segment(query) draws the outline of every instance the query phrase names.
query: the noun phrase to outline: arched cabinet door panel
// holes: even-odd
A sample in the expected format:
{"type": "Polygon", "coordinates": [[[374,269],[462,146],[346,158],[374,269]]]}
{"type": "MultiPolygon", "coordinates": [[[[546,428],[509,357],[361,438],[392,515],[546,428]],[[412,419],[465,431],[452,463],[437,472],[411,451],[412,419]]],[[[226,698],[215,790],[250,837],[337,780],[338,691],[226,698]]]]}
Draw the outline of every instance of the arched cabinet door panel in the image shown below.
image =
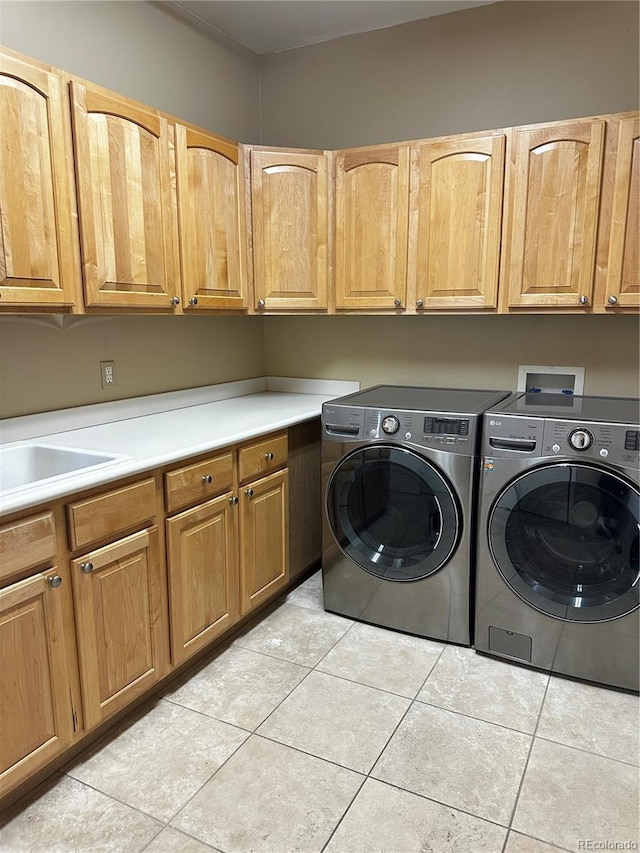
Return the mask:
{"type": "Polygon", "coordinates": [[[175,127],[177,172],[180,253],[185,310],[208,308],[243,309],[247,307],[246,292],[246,274],[241,237],[244,227],[242,216],[243,192],[243,177],[238,144],[177,123],[175,127]]]}
{"type": "Polygon", "coordinates": [[[410,148],[407,144],[337,152],[336,160],[336,207],[335,262],[336,309],[394,309],[406,307],[409,205],[410,148]]]}
{"type": "Polygon", "coordinates": [[[63,83],[58,75],[20,60],[0,51],[0,228],[0,306],[51,307],[71,306],[75,303],[79,279],[75,225],[73,218],[73,181],[67,156],[68,124],[63,96],[63,83]]]}
{"type": "Polygon", "coordinates": [[[417,309],[496,309],[497,303],[506,134],[498,132],[481,136],[467,137],[463,136],[425,142],[417,145],[412,179],[416,188],[417,238],[412,249],[409,267],[410,291],[415,293],[417,309]]]}
{"type": "Polygon", "coordinates": [[[510,161],[508,165],[509,197],[504,244],[506,249],[504,272],[504,291],[510,308],[544,308],[555,307],[589,309],[592,303],[597,229],[600,200],[605,120],[596,119],[514,130],[510,161]]]}
{"type": "Polygon", "coordinates": [[[170,130],[167,120],[154,110],[88,84],[74,81],[72,87],[74,146],[79,208],[83,273],[86,306],[172,309],[172,299],[178,296],[179,286],[175,257],[176,228],[171,189],[175,182],[170,152],[170,130]]]}
{"type": "Polygon", "coordinates": [[[256,309],[267,311],[281,309],[326,309],[328,305],[328,243],[329,239],[328,210],[328,175],[327,156],[321,152],[255,150],[250,151],[254,280],[256,309]]]}
{"type": "Polygon", "coordinates": [[[630,308],[640,308],[640,120],[637,116],[623,119],[617,122],[617,146],[612,181],[611,219],[610,228],[606,233],[608,240],[608,254],[604,304],[607,310],[630,308]]]}

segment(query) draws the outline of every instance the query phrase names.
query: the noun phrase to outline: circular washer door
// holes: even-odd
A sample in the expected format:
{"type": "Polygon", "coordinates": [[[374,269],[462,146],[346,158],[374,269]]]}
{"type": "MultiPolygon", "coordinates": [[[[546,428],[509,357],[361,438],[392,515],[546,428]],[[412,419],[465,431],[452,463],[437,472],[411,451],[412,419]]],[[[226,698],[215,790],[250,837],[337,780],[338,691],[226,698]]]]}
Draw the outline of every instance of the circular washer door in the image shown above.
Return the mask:
{"type": "Polygon", "coordinates": [[[639,607],[639,530],[640,494],[637,489],[612,472],[588,465],[559,463],[529,471],[507,486],[494,503],[488,522],[489,546],[495,563],[505,581],[520,598],[541,612],[567,621],[580,622],[600,622],[623,616],[639,607]]]}
{"type": "Polygon", "coordinates": [[[335,539],[341,550],[366,571],[378,577],[395,581],[412,581],[431,575],[446,563],[456,547],[460,533],[460,516],[452,488],[442,474],[422,456],[400,446],[376,445],[354,451],[342,459],[333,472],[327,488],[327,515],[335,539]]]}

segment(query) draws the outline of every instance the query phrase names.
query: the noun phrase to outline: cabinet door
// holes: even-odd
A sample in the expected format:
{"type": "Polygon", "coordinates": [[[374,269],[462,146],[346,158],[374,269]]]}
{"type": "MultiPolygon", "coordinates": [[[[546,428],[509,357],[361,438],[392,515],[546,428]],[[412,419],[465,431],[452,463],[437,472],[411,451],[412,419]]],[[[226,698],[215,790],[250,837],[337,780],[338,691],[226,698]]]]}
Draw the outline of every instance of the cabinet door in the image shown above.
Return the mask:
{"type": "Polygon", "coordinates": [[[75,160],[78,192],[81,242],[86,304],[90,306],[160,308],[171,309],[171,298],[177,297],[178,287],[174,248],[175,226],[171,192],[173,180],[169,149],[169,129],[167,121],[155,111],[88,84],[72,82],[75,160]]]}
{"type": "Polygon", "coordinates": [[[157,539],[157,528],[151,528],[71,561],[82,691],[86,727],[91,728],[126,705],[158,680],[161,667],[162,639],[160,576],[157,539]]]}
{"type": "Polygon", "coordinates": [[[72,712],[65,658],[61,593],[48,582],[57,574],[54,569],[0,590],[0,671],[2,675],[0,694],[0,797],[21,781],[43,766],[70,743],[73,732],[72,712]]]}
{"type": "Polygon", "coordinates": [[[280,588],[285,586],[288,580],[288,469],[250,483],[241,489],[240,496],[241,522],[241,613],[245,614],[266,600],[280,588]]]}
{"type": "Polygon", "coordinates": [[[0,306],[40,307],[74,305],[79,277],[72,210],[72,184],[67,155],[68,136],[66,131],[61,79],[56,75],[0,52],[0,230],[0,306]]]}
{"type": "Polygon", "coordinates": [[[178,206],[180,230],[181,267],[185,308],[215,308],[240,309],[246,308],[245,273],[241,247],[241,205],[243,201],[243,184],[237,144],[181,125],[175,125],[178,186],[178,206]]]}
{"type": "Polygon", "coordinates": [[[238,572],[235,542],[237,530],[235,520],[237,512],[232,493],[227,493],[166,521],[171,625],[171,644],[173,664],[177,665],[203,647],[233,624],[238,619],[238,572]]]}
{"type": "Polygon", "coordinates": [[[618,128],[618,144],[613,179],[611,221],[605,295],[605,307],[610,308],[640,307],[640,118],[621,119],[618,128]]]}
{"type": "Polygon", "coordinates": [[[326,156],[320,153],[280,152],[251,150],[251,185],[255,300],[258,309],[327,309],[328,258],[328,173],[326,156]]]}
{"type": "Polygon", "coordinates": [[[417,147],[414,176],[417,193],[417,239],[414,244],[409,273],[417,309],[496,308],[497,300],[504,175],[505,134],[472,137],[463,137],[425,143],[417,147]]]}
{"type": "Polygon", "coordinates": [[[336,270],[335,274],[336,309],[398,308],[406,305],[406,287],[408,239],[410,150],[408,145],[338,152],[336,159],[336,270]]]}
{"type": "Polygon", "coordinates": [[[601,120],[585,120],[572,123],[515,129],[508,173],[510,190],[505,242],[508,248],[505,288],[509,307],[579,307],[591,304],[592,299],[605,122],[601,120]]]}

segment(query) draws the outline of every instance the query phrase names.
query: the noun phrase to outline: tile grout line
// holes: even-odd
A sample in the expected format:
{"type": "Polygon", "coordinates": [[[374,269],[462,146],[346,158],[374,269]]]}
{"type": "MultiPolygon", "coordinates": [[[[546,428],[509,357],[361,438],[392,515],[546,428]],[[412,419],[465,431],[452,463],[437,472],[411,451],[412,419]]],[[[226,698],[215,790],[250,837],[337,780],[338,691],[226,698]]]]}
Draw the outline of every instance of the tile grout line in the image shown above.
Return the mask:
{"type": "Polygon", "coordinates": [[[536,733],[539,727],[540,720],[551,681],[551,676],[549,675],[540,707],[538,713],[533,733],[531,736],[531,742],[516,795],[508,824],[507,831],[502,853],[505,853],[509,837],[512,830],[512,826],[518,805],[520,796],[535,743],[536,733]]]}
{"type": "MultiPolygon", "coordinates": [[[[347,808],[334,828],[326,843],[322,849],[325,849],[339,828],[360,791],[368,779],[374,778],[371,774],[390,742],[416,701],[414,697],[410,702],[382,748],[373,762],[359,790],[347,808]]],[[[445,650],[446,646],[444,646],[422,683],[415,695],[417,696],[430,676],[445,650]]]]}
{"type": "Polygon", "coordinates": [[[586,755],[590,755],[599,758],[617,763],[627,767],[632,767],[640,771],[640,764],[634,762],[612,757],[604,754],[595,752],[575,745],[556,740],[548,736],[535,735],[538,740],[564,747],[568,749],[572,749],[586,755]]]}

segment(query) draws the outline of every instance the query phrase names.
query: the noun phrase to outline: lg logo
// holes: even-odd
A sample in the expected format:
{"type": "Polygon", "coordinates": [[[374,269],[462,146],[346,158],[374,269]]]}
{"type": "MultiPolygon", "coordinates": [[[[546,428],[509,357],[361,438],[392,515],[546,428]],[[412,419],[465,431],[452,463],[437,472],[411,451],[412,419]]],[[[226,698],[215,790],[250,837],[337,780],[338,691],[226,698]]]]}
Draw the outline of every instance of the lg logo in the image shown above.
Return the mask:
{"type": "Polygon", "coordinates": [[[491,419],[489,422],[491,426],[501,426],[502,424],[502,422],[498,420],[491,419]]]}

